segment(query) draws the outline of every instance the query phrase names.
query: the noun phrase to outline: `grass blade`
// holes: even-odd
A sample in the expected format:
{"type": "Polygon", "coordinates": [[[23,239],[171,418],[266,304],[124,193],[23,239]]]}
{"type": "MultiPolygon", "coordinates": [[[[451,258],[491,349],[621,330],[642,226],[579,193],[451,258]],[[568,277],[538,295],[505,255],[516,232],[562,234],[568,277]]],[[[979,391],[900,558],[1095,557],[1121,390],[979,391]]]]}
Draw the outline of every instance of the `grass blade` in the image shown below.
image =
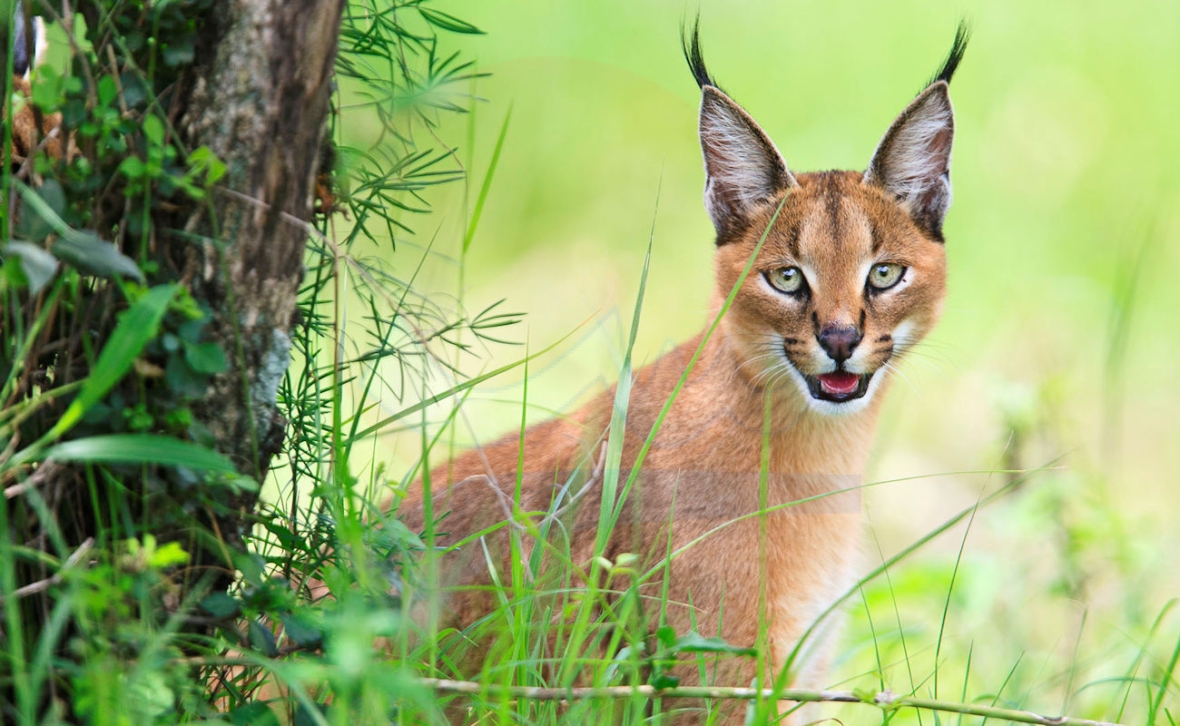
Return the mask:
{"type": "Polygon", "coordinates": [[[44,452],[45,459],[83,463],[138,463],[188,467],[193,469],[231,473],[237,472],[230,460],[221,454],[195,443],[165,436],[148,434],[115,434],[90,437],[60,443],[44,452]]]}
{"type": "Polygon", "coordinates": [[[509,126],[512,113],[512,106],[510,105],[504,119],[490,162],[488,170],[483,179],[471,219],[463,240],[462,251],[464,255],[468,252],[480,220],[484,204],[488,196],[509,126]]]}
{"type": "Polygon", "coordinates": [[[543,355],[556,348],[583,326],[579,326],[549,346],[525,358],[506,365],[484,374],[479,375],[438,394],[424,398],[419,402],[404,409],[362,430],[344,442],[344,446],[349,446],[356,441],[377,433],[383,428],[403,418],[469,389],[482,382],[500,375],[538,357],[543,355]]]}
{"type": "Polygon", "coordinates": [[[56,424],[46,436],[46,440],[54,440],[62,435],[81,419],[88,409],[104,397],[125,375],[148,342],[155,338],[160,324],[169,305],[179,289],[176,284],[156,286],[131,306],[122,316],[104,347],[80,392],[56,424]]]}

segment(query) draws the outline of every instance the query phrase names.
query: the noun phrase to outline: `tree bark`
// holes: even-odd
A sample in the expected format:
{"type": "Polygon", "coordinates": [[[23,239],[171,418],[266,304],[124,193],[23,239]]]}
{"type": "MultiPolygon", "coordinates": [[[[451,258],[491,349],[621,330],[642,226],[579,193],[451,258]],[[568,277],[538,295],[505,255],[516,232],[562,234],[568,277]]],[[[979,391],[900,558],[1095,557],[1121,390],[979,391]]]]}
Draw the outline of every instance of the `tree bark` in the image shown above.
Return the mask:
{"type": "MultiPolygon", "coordinates": [[[[295,311],[309,220],[313,214],[313,196],[325,138],[335,58],[344,0],[225,0],[220,11],[212,57],[197,67],[181,126],[190,150],[206,145],[228,168],[212,204],[213,218],[197,209],[186,226],[208,241],[188,261],[193,295],[214,310],[212,332],[227,354],[230,369],[217,376],[194,414],[211,430],[219,449],[233,459],[241,472],[261,481],[282,442],[285,424],[276,407],[277,392],[289,363],[291,321],[295,311]]],[[[221,534],[235,543],[247,521],[222,521],[221,534]]],[[[257,501],[248,495],[232,503],[232,508],[248,516],[257,501]]],[[[180,240],[175,244],[191,248],[191,241],[180,240]]]]}

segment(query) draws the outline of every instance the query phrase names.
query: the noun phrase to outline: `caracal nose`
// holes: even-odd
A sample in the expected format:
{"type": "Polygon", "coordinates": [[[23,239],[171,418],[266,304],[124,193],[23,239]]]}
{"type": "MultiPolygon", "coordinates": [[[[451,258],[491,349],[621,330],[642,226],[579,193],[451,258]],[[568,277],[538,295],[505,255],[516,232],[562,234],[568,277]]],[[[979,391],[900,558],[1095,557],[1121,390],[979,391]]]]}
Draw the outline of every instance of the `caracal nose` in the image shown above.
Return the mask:
{"type": "Polygon", "coordinates": [[[818,335],[818,342],[821,347],[837,364],[842,364],[852,356],[853,352],[862,339],[862,334],[856,326],[849,325],[827,324],[818,335]]]}

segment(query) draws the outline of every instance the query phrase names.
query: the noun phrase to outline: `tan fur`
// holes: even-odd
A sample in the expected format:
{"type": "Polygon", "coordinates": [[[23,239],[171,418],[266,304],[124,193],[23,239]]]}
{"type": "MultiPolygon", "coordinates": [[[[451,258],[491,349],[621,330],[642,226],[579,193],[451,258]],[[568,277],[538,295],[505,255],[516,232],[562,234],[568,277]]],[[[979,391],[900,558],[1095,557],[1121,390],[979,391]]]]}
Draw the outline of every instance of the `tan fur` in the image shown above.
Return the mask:
{"type": "MultiPolygon", "coordinates": [[[[715,316],[736,284],[739,289],[660,427],[604,555],[613,561],[626,552],[639,556],[641,573],[678,550],[668,570],[668,622],[679,634],[694,629],[736,645],[758,647],[765,662],[764,685],[773,683],[807,628],[856,581],[861,513],[859,490],[878,411],[895,361],[926,334],[938,319],[945,292],[945,258],[940,225],[950,202],[949,174],[953,119],[946,83],[961,55],[960,38],[941,75],[890,126],[866,172],[791,173],[772,142],[745,111],[711,83],[694,41],[685,49],[702,89],[701,138],[706,170],[706,206],[718,232],[712,307],[715,316]],[[817,377],[840,366],[870,382],[865,396],[851,401],[820,400],[817,377]],[[785,294],[766,277],[784,267],[799,267],[806,280],[806,294],[785,294]],[[878,264],[900,265],[907,270],[895,288],[871,290],[869,271],[878,264]],[[824,331],[854,331],[860,336],[845,361],[822,342],[824,331]],[[765,504],[774,511],[759,517],[764,434],[770,436],[765,504]]],[[[570,492],[585,492],[577,512],[565,519],[573,562],[581,567],[592,557],[603,491],[601,461],[616,393],[613,387],[568,418],[538,424],[525,431],[521,458],[519,433],[467,453],[431,472],[431,504],[440,546],[449,546],[506,518],[516,519],[566,506],[570,492]]],[[[489,562],[501,583],[510,583],[511,561],[506,527],[442,556],[440,626],[470,627],[496,608],[489,562]]],[[[626,480],[656,420],[704,337],[702,333],[638,372],[631,392],[619,483],[626,480]]],[[[716,685],[750,686],[756,671],[751,659],[728,658],[711,666],[705,680],[716,685]]],[[[424,483],[416,482],[396,508],[408,526],[425,530],[424,483]]],[[[820,637],[795,686],[824,687],[825,639],[820,637]]],[[[742,723],[745,704],[731,703],[718,723],[742,723]]],[[[639,589],[658,603],[663,584],[657,576],[639,589]]],[[[684,685],[701,681],[695,662],[678,670],[684,685]]],[[[478,643],[466,657],[474,672],[489,652],[478,643]]],[[[696,723],[700,705],[673,719],[676,723],[696,723]]],[[[647,615],[647,628],[657,627],[655,604],[647,615]]],[[[523,527],[526,555],[536,545],[523,527]]]]}
{"type": "Polygon", "coordinates": [[[11,149],[13,165],[23,164],[43,142],[46,153],[52,158],[59,159],[62,155],[62,144],[59,136],[60,114],[38,114],[32,106],[30,84],[25,78],[13,77],[13,91],[27,99],[13,117],[13,133],[11,149]]]}
{"type": "MultiPolygon", "coordinates": [[[[791,381],[768,379],[767,335],[786,336],[785,354],[805,373],[818,373],[814,313],[822,325],[833,322],[856,323],[864,312],[864,345],[872,348],[869,365],[874,371],[894,354],[891,332],[905,319],[913,328],[910,345],[935,323],[944,292],[944,247],[922,232],[897,204],[855,172],[800,174],[796,188],[770,199],[738,238],[718,247],[713,307],[716,311],[742,272],[777,204],[785,196],[782,210],[736,299],[698,361],[658,433],[628,511],[632,526],[617,529],[606,557],[628,552],[641,554],[649,564],[665,554],[670,511],[672,547],[678,547],[724,523],[758,510],[764,395],[772,396],[769,504],[773,506],[860,485],[882,391],[878,389],[864,408],[849,415],[826,415],[812,410],[802,390],[791,381]],[[767,286],[760,273],[788,262],[818,271],[814,305],[791,305],[767,286]],[[901,295],[865,302],[864,267],[879,258],[908,265],[914,278],[901,295]]],[[[770,662],[778,670],[812,619],[855,581],[860,515],[860,496],[853,490],[772,513],[767,518],[766,564],[770,662]]],[[[690,629],[689,601],[699,630],[742,646],[757,643],[760,565],[757,516],[720,530],[675,559],[671,568],[669,621],[680,633],[690,629]]],[[[450,512],[438,527],[444,546],[503,518],[517,478],[519,434],[463,455],[433,472],[435,513],[450,512]]],[[[592,461],[610,418],[614,396],[612,388],[566,420],[552,420],[525,431],[522,509],[544,512],[579,461],[592,461]]],[[[639,372],[630,399],[622,470],[626,473],[700,341],[699,335],[639,372]]],[[[494,607],[488,593],[456,592],[447,599],[447,623],[467,627],[494,607]]],[[[488,584],[488,573],[482,552],[468,552],[442,564],[450,586],[488,584]]],[[[597,485],[580,510],[572,547],[575,558],[591,554],[602,487],[597,485]]],[[[397,510],[412,529],[424,529],[420,482],[397,510]]],[[[717,674],[714,683],[749,685],[753,671],[749,662],[730,661],[733,672],[717,674]]],[[[510,571],[505,536],[489,537],[502,578],[510,571]]],[[[658,579],[649,594],[659,595],[658,579]]],[[[696,670],[685,669],[688,683],[696,670]]]]}

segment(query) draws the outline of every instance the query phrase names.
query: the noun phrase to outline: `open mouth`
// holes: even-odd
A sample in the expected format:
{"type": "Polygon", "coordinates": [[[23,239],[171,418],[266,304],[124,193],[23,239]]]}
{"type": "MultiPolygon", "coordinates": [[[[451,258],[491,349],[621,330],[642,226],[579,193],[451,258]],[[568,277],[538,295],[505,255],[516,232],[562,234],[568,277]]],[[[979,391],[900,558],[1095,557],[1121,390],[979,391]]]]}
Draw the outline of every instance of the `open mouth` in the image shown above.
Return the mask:
{"type": "Polygon", "coordinates": [[[816,376],[804,375],[811,395],[815,399],[838,403],[849,401],[863,397],[866,393],[873,374],[857,374],[846,371],[837,371],[816,376]]]}

